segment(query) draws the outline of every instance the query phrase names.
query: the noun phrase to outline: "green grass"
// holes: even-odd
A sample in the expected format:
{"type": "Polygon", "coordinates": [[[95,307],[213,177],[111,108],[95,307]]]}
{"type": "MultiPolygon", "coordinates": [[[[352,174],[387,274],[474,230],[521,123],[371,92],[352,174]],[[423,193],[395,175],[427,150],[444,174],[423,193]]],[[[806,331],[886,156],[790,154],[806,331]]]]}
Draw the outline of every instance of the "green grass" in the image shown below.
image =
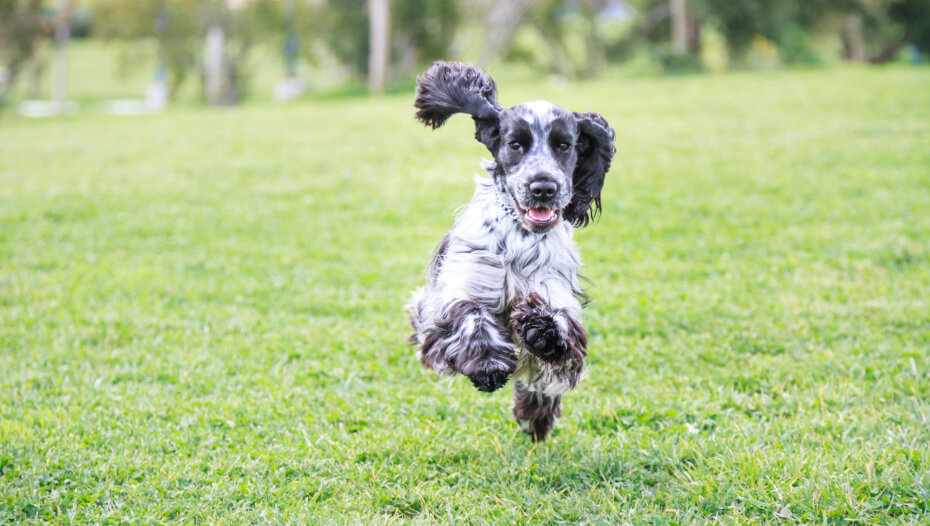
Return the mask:
{"type": "Polygon", "coordinates": [[[618,154],[604,192],[604,213],[599,223],[577,233],[593,300],[585,318],[590,337],[588,378],[565,401],[565,413],[548,443],[532,445],[509,418],[510,390],[480,394],[466,380],[440,381],[415,360],[402,305],[423,279],[432,248],[450,226],[455,208],[469,200],[482,151],[464,117],[433,133],[413,122],[410,95],[212,110],[186,107],[158,116],[119,118],[86,112],[72,118],[32,120],[6,116],[0,132],[0,523],[430,523],[747,524],[775,522],[928,524],[930,515],[930,70],[894,68],[598,81],[559,88],[544,83],[501,83],[503,104],[545,97],[572,109],[601,111],[617,129],[618,154]]]}

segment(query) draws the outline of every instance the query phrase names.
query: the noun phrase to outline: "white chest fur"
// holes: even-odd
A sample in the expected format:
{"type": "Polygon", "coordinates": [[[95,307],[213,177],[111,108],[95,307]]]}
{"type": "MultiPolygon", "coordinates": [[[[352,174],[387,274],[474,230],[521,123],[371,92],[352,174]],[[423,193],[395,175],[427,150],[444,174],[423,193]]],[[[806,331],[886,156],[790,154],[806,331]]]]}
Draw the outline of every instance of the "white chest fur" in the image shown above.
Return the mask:
{"type": "MultiPolygon", "coordinates": [[[[580,265],[580,259],[572,237],[572,227],[564,221],[545,234],[528,233],[511,214],[502,208],[496,195],[496,190],[489,179],[478,179],[478,188],[471,203],[463,211],[451,232],[450,260],[461,256],[471,260],[469,265],[449,265],[459,270],[468,270],[467,282],[492,284],[500,296],[492,303],[501,310],[534,291],[558,304],[575,303],[571,297],[578,291],[577,276],[580,265]]],[[[467,279],[464,274],[458,278],[467,279]]]]}

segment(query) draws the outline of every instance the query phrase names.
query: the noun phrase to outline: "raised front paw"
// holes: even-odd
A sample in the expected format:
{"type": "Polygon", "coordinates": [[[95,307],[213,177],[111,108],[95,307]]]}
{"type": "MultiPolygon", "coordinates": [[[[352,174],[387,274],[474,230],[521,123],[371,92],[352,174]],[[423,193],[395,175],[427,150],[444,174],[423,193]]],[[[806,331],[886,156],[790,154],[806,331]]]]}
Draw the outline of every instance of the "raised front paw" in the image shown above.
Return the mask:
{"type": "Polygon", "coordinates": [[[558,326],[551,316],[546,315],[531,319],[522,326],[520,334],[528,350],[542,360],[554,362],[563,360],[568,352],[568,346],[560,335],[558,326]]]}
{"type": "Polygon", "coordinates": [[[522,341],[526,349],[544,361],[557,362],[565,359],[569,351],[569,346],[562,334],[552,309],[539,295],[534,293],[529,296],[515,308],[511,315],[511,319],[515,332],[522,341]]]}

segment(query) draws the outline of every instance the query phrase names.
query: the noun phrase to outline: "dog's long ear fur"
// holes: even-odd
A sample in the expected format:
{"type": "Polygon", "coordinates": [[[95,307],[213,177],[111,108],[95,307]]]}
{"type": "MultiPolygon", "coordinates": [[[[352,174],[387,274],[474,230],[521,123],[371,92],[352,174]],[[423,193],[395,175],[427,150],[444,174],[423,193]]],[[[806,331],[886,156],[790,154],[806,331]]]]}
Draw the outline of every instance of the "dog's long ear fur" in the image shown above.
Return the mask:
{"type": "Polygon", "coordinates": [[[564,213],[564,218],[577,227],[584,227],[601,212],[601,199],[600,194],[615,151],[615,132],[601,115],[594,113],[575,113],[574,114],[579,129],[578,158],[573,175],[574,194],[564,213]]]}
{"type": "Polygon", "coordinates": [[[497,150],[499,139],[499,117],[502,107],[495,99],[496,87],[492,78],[475,66],[466,63],[437,61],[421,76],[417,78],[417,90],[414,106],[419,110],[416,114],[417,119],[434,129],[443,125],[450,116],[456,113],[464,113],[472,116],[476,126],[476,139],[487,147],[493,153],[497,150]]]}

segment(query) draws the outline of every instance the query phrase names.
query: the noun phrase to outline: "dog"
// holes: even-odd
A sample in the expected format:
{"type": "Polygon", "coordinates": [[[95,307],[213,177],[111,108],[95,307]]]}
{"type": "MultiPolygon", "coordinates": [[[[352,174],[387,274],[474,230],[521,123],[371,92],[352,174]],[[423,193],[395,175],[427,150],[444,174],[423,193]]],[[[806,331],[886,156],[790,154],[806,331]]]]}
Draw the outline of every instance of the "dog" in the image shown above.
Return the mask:
{"type": "Polygon", "coordinates": [[[574,113],[545,101],[529,102],[505,109],[496,101],[496,84],[490,76],[472,64],[439,61],[417,78],[416,119],[433,129],[441,127],[452,114],[463,113],[473,117],[476,139],[488,149],[493,159],[482,164],[489,178],[478,177],[476,193],[434,252],[426,286],[415,291],[407,309],[420,362],[442,375],[463,374],[481,391],[494,392],[514,377],[514,416],[522,431],[538,442],[547,438],[561,412],[561,395],[576,387],[583,371],[588,335],[579,321],[585,296],[579,285],[580,258],[573,240],[573,227],[585,227],[601,213],[601,191],[615,151],[615,132],[603,117],[594,113],[574,113]]]}

